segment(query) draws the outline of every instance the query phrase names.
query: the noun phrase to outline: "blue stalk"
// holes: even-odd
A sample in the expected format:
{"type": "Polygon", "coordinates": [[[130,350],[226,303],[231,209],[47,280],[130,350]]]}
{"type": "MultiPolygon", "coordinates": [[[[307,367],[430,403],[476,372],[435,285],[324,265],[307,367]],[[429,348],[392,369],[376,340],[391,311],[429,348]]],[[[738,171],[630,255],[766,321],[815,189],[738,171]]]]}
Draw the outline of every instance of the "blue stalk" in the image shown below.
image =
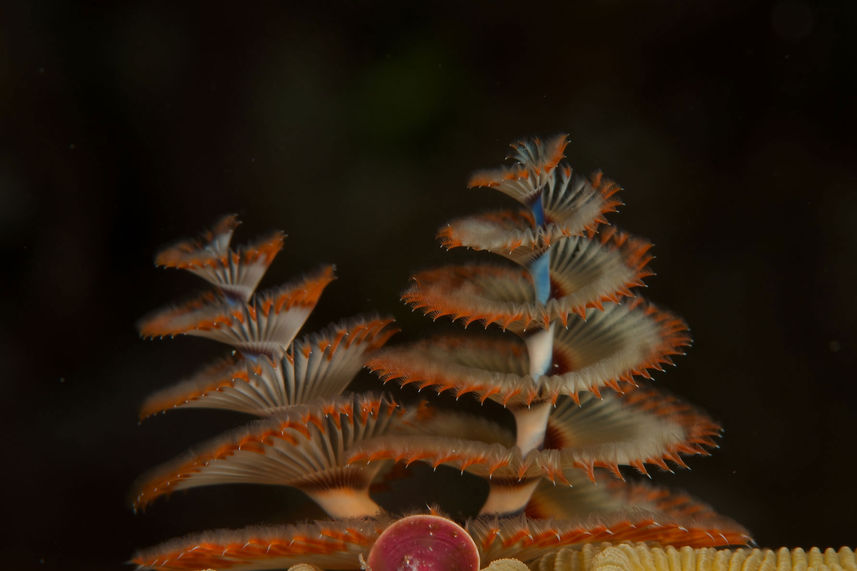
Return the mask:
{"type": "MultiPolygon", "coordinates": [[[[516,420],[517,434],[517,445],[524,454],[543,445],[548,418],[551,407],[550,399],[538,399],[529,405],[523,405],[511,408],[516,420]]],[[[554,324],[547,328],[524,336],[527,347],[530,366],[529,374],[536,379],[552,369],[552,361],[554,324]]],[[[550,281],[550,247],[543,253],[528,264],[528,270],[533,281],[535,289],[535,296],[538,303],[545,304],[549,301],[551,292],[550,281]]],[[[544,228],[545,218],[540,193],[530,206],[537,228],[544,228]]]]}
{"type": "MultiPolygon", "coordinates": [[[[536,301],[541,304],[546,304],[550,298],[551,289],[550,280],[550,246],[546,251],[529,263],[528,270],[534,284],[536,301]]],[[[530,337],[541,337],[537,340],[532,338],[532,343],[528,342],[528,345],[538,345],[538,347],[529,346],[530,352],[531,372],[534,376],[543,375],[550,369],[552,357],[552,345],[553,337],[551,326],[549,334],[534,334],[530,337]]],[[[533,217],[537,227],[542,228],[545,224],[545,216],[540,192],[530,206],[533,217]]]]}

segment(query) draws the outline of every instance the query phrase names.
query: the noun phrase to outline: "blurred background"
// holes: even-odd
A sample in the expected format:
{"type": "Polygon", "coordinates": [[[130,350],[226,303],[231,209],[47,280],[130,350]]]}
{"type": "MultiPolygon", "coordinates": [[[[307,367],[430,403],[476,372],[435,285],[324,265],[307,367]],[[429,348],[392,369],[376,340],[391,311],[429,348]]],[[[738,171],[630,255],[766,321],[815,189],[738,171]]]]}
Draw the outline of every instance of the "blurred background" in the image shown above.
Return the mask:
{"type": "MultiPolygon", "coordinates": [[[[396,315],[410,338],[457,327],[413,314],[397,301],[412,272],[460,258],[439,249],[433,233],[450,218],[510,204],[497,192],[464,189],[471,170],[498,165],[510,141],[532,134],[571,133],[568,159],[583,172],[600,169],[623,185],[624,208],[610,220],[655,242],[655,271],[645,295],[688,319],[695,346],[655,383],[706,409],[727,428],[720,448],[709,458],[691,458],[692,471],[656,475],[656,483],[688,490],[748,527],[762,546],[857,545],[855,475],[855,278],[857,205],[855,156],[857,4],[841,0],[817,5],[803,0],[692,2],[603,1],[546,3],[388,2],[210,4],[21,2],[4,8],[0,31],[0,234],[3,255],[0,342],[4,394],[0,404],[6,434],[2,483],[6,521],[0,557],[9,569],[119,569],[135,549],[190,531],[317,516],[297,492],[249,487],[192,490],[156,504],[146,514],[132,515],[127,497],[134,478],[150,467],[245,419],[202,411],[167,414],[137,425],[137,408],[147,394],[188,374],[225,349],[201,340],[140,341],[134,328],[139,316],[201,288],[195,277],[152,268],[153,253],[168,242],[197,233],[225,213],[237,212],[245,222],[235,237],[239,243],[280,228],[290,236],[262,286],[273,286],[325,262],[336,263],[339,277],[327,290],[306,328],[370,310],[396,315]]],[[[460,480],[443,473],[447,488],[460,480]]]]}

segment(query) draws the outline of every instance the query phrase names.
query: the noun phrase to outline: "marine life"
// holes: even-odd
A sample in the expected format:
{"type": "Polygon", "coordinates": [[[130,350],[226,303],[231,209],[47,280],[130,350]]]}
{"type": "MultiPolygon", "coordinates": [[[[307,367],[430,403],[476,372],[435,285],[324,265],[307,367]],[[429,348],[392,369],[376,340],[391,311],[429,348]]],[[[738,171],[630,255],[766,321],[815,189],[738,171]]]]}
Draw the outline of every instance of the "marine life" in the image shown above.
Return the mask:
{"type": "Polygon", "coordinates": [[[720,433],[719,425],[694,407],[641,382],[667,365],[691,343],[685,322],[635,293],[649,273],[651,243],[616,229],[605,218],[619,207],[618,185],[599,174],[583,177],[564,162],[567,135],[513,143],[510,165],[475,172],[468,186],[499,190],[518,203],[515,208],[454,220],[440,229],[439,238],[446,248],[465,247],[493,254],[497,261],[448,266],[417,273],[403,300],[433,318],[448,316],[467,325],[480,321],[492,335],[470,332],[386,347],[396,328],[389,317],[355,317],[303,337],[297,335],[334,273],[330,265],[273,290],[257,293],[256,287],[284,243],[280,232],[237,250],[229,246],[238,219],[228,215],[197,239],[180,242],[157,255],[157,264],[190,271],[211,283],[216,290],[148,316],[139,325],[144,337],[196,335],[231,345],[236,351],[171,388],[157,392],[144,403],[141,418],[176,408],[222,408],[259,418],[141,476],[135,486],[134,509],[142,509],[164,495],[201,486],[236,483],[285,485],[301,490],[330,516],[331,520],[201,533],[138,552],[132,560],[144,569],[274,569],[305,564],[327,569],[360,569],[362,559],[370,569],[471,569],[533,562],[559,550],[608,541],[637,541],[698,548],[745,545],[752,540],[745,529],[692,498],[637,480],[631,470],[649,478],[652,468],[686,467],[682,455],[706,455],[720,433]],[[373,488],[414,462],[450,467],[484,479],[488,494],[478,514],[459,525],[438,513],[412,514],[381,506],[373,488]],[[429,398],[430,393],[447,393],[507,410],[513,425],[429,398]],[[386,394],[344,392],[364,363],[381,377],[386,394]],[[422,388],[417,403],[402,397],[396,385],[422,388]]]}
{"type": "Polygon", "coordinates": [[[475,543],[466,530],[447,518],[430,514],[409,516],[398,520],[385,529],[376,541],[369,553],[367,564],[372,571],[396,571],[400,569],[416,570],[477,571],[480,563],[479,554],[475,543]]]}
{"type": "MultiPolygon", "coordinates": [[[[417,274],[402,299],[433,318],[448,316],[467,325],[478,322],[499,327],[507,336],[447,336],[383,350],[371,356],[367,365],[385,380],[461,395],[471,394],[483,402],[491,400],[507,408],[515,419],[515,437],[476,441],[451,434],[392,435],[361,444],[353,460],[391,459],[449,465],[489,479],[489,494],[480,514],[504,516],[525,512],[542,517],[537,506],[561,518],[618,512],[640,503],[616,496],[611,486],[592,486],[600,479],[595,470],[602,467],[622,479],[621,464],[648,476],[647,464],[669,470],[667,462],[684,467],[683,454],[707,454],[721,428],[700,411],[650,387],[638,387],[638,380],[665,366],[691,342],[685,322],[636,295],[633,291],[649,273],[650,244],[606,224],[606,215],[618,208],[618,185],[599,174],[583,177],[562,161],[569,137],[561,135],[545,140],[531,139],[512,144],[511,165],[475,172],[468,185],[498,190],[517,201],[517,208],[454,220],[438,232],[447,248],[466,247],[504,257],[513,263],[472,263],[427,270],[417,274]],[[545,492],[544,481],[563,485],[562,492],[545,492]],[[593,502],[585,508],[576,502],[585,495],[593,502]]],[[[743,543],[750,538],[736,524],[720,521],[701,525],[721,544],[743,543]]],[[[475,423],[459,428],[460,434],[478,433],[475,423]]]]}

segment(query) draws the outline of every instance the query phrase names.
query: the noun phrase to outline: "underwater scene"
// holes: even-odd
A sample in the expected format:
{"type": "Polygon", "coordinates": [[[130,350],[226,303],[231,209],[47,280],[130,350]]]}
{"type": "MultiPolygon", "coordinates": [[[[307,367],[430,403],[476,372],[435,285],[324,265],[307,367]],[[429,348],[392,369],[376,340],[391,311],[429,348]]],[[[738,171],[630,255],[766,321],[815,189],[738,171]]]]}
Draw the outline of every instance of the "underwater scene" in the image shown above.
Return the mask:
{"type": "Polygon", "coordinates": [[[672,3],[336,3],[178,6],[133,2],[111,5],[34,4],[11,7],[0,25],[4,49],[0,169],[0,234],[9,260],[1,349],[10,393],[2,402],[13,445],[7,463],[7,508],[14,519],[1,552],[13,569],[469,569],[856,569],[855,421],[857,155],[854,143],[857,9],[847,2],[753,1],[690,6],[672,3]]]}

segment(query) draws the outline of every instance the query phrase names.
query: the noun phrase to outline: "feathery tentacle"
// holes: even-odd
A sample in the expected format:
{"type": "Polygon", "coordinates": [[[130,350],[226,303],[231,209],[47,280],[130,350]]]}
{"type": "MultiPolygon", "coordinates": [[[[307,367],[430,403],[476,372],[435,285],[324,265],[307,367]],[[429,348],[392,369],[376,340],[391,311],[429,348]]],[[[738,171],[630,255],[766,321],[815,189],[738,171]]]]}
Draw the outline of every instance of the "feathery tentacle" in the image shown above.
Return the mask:
{"type": "Polygon", "coordinates": [[[184,381],[153,394],[144,403],[140,416],[144,418],[158,412],[176,408],[215,408],[266,416],[294,405],[304,404],[337,396],[343,391],[362,367],[367,356],[385,344],[388,339],[398,331],[390,318],[367,317],[347,320],[298,339],[279,361],[273,361],[264,356],[251,360],[236,355],[217,362],[184,381]]]}
{"type": "Polygon", "coordinates": [[[359,569],[359,554],[365,554],[390,521],[387,517],[315,522],[305,524],[212,531],[172,540],[161,545],[138,551],[131,560],[140,567],[162,571],[196,570],[213,568],[234,571],[246,571],[268,569],[281,569],[301,563],[308,563],[328,569],[359,569]]]}
{"type": "Polygon", "coordinates": [[[218,299],[209,293],[184,305],[165,309],[143,320],[139,327],[143,337],[159,337],[183,334],[208,338],[231,345],[246,355],[262,354],[275,358],[280,357],[294,338],[318,301],[324,289],[334,278],[334,266],[325,266],[295,282],[255,295],[249,302],[237,304],[226,299],[218,299]]]}
{"type": "Polygon", "coordinates": [[[135,509],[141,509],[158,497],[183,489],[217,484],[240,483],[285,485],[301,489],[338,518],[376,514],[379,509],[368,497],[368,488],[380,466],[348,465],[346,461],[347,451],[358,443],[389,432],[416,419],[417,411],[406,411],[390,400],[370,395],[360,395],[340,398],[312,406],[297,406],[223,436],[190,453],[154,470],[141,478],[134,502],[135,509]],[[340,513],[352,509],[369,510],[370,513],[340,513]]]}

